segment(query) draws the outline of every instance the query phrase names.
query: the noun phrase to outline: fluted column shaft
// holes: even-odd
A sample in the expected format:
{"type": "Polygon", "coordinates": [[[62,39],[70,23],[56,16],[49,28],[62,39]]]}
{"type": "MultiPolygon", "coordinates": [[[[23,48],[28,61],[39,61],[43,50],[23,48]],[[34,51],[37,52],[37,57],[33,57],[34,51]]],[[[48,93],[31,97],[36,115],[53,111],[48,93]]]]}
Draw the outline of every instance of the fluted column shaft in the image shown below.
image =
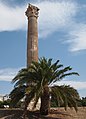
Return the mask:
{"type": "Polygon", "coordinates": [[[29,5],[27,9],[26,14],[26,15],[28,18],[28,25],[27,40],[27,67],[30,66],[31,62],[34,61],[38,61],[38,26],[37,22],[38,14],[39,9],[36,7],[30,4],[29,5]]]}

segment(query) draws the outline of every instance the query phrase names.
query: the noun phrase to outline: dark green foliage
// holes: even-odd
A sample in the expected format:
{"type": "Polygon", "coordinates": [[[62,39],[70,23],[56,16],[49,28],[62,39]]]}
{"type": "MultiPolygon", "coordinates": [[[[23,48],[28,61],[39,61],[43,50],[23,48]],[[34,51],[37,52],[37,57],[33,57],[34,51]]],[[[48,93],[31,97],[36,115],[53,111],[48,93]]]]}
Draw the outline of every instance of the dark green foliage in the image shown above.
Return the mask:
{"type": "Polygon", "coordinates": [[[10,105],[10,99],[3,101],[3,105],[10,105]]]}
{"type": "MultiPolygon", "coordinates": [[[[76,100],[77,102],[77,106],[80,107],[86,107],[86,97],[82,97],[80,100],[80,98],[76,100]]],[[[51,107],[59,107],[57,100],[52,97],[51,102],[51,107]]],[[[61,104],[60,107],[64,107],[64,104],[61,104]]]]}
{"type": "Polygon", "coordinates": [[[54,100],[57,105],[57,106],[61,107],[59,106],[64,106],[66,111],[67,107],[71,107],[70,108],[74,107],[77,112],[77,100],[79,100],[79,95],[77,91],[78,90],[76,90],[72,87],[63,85],[61,86],[56,86],[52,87],[52,96],[54,100]]]}
{"type": "Polygon", "coordinates": [[[65,109],[67,109],[68,105],[70,108],[74,107],[77,112],[77,100],[79,99],[79,95],[77,91],[72,87],[64,85],[62,86],[55,85],[54,83],[58,83],[56,82],[59,81],[68,76],[75,75],[80,75],[76,72],[71,72],[72,68],[69,66],[65,67],[64,68],[62,64],[59,64],[59,60],[52,64],[52,59],[47,59],[43,57],[39,59],[39,62],[32,62],[32,64],[27,68],[20,70],[16,77],[14,78],[12,82],[16,84],[15,85],[14,89],[11,93],[10,95],[12,100],[11,102],[14,104],[17,104],[18,101],[24,97],[26,97],[25,100],[25,107],[27,107],[29,103],[30,103],[32,99],[34,99],[34,103],[33,108],[35,108],[37,103],[40,97],[41,99],[41,105],[40,110],[41,114],[48,114],[49,105],[50,99],[50,94],[51,96],[55,101],[55,103],[59,106],[64,105],[65,109]],[[46,95],[46,99],[45,97],[46,95]]]}
{"type": "Polygon", "coordinates": [[[81,105],[84,106],[86,106],[86,97],[82,97],[81,101],[81,105]]]}
{"type": "Polygon", "coordinates": [[[50,107],[58,107],[58,105],[55,99],[52,98],[51,100],[50,107]]]}
{"type": "Polygon", "coordinates": [[[26,86],[24,84],[23,86],[15,87],[12,91],[9,96],[10,96],[11,99],[10,104],[11,107],[18,107],[19,103],[20,100],[25,96],[25,92],[26,86]]]}
{"type": "Polygon", "coordinates": [[[4,105],[6,105],[10,106],[10,99],[4,101],[0,101],[0,108],[4,108],[4,105]]]}
{"type": "Polygon", "coordinates": [[[4,108],[3,102],[1,100],[0,103],[0,108],[4,108]]]}

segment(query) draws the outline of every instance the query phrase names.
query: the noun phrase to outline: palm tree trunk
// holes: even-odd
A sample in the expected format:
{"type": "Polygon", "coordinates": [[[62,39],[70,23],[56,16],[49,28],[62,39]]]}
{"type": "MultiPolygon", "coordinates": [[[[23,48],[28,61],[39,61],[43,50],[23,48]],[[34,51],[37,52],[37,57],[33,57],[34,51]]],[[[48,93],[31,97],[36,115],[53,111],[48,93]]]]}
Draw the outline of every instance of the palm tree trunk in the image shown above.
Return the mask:
{"type": "Polygon", "coordinates": [[[45,85],[43,93],[41,97],[41,101],[40,112],[41,115],[48,115],[50,104],[50,99],[49,88],[50,87],[46,86],[45,85]]]}

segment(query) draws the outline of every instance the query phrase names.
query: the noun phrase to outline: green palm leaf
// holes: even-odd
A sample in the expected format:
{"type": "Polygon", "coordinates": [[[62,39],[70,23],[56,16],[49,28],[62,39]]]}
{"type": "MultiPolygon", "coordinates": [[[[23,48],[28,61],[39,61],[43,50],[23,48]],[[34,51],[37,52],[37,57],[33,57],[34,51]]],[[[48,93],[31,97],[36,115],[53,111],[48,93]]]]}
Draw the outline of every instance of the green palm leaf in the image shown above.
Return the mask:
{"type": "Polygon", "coordinates": [[[59,64],[59,60],[52,64],[52,59],[47,59],[44,57],[42,58],[40,58],[38,62],[34,62],[34,60],[31,65],[27,68],[21,69],[18,73],[14,78],[12,81],[12,83],[15,83],[14,87],[15,85],[14,92],[16,93],[11,93],[11,96],[14,102],[15,99],[17,103],[22,97],[26,96],[25,101],[25,106],[27,107],[30,102],[34,99],[34,103],[33,108],[35,108],[37,103],[40,97],[41,101],[40,113],[43,114],[47,114],[49,106],[49,102],[50,100],[49,96],[50,94],[55,101],[58,106],[64,105],[65,109],[67,109],[68,105],[70,108],[74,107],[77,112],[77,101],[79,98],[78,92],[73,88],[69,86],[61,85],[63,86],[54,86],[53,84],[58,81],[59,81],[68,76],[75,75],[80,75],[76,72],[72,72],[71,70],[73,69],[69,66],[65,67],[64,68],[62,64],[59,64]],[[25,88],[23,92],[21,92],[23,86],[25,86],[25,88]],[[45,108],[44,106],[45,104],[45,108]]]}
{"type": "Polygon", "coordinates": [[[78,90],[76,90],[73,88],[69,86],[61,85],[63,86],[55,86],[51,87],[52,89],[52,94],[53,96],[57,97],[57,101],[59,105],[57,106],[61,106],[63,104],[65,108],[65,111],[69,105],[69,107],[74,107],[77,112],[77,99],[79,99],[79,95],[77,91],[78,90]],[[54,95],[53,94],[54,91],[54,95]],[[58,99],[59,99],[59,100],[58,101],[58,99]]]}

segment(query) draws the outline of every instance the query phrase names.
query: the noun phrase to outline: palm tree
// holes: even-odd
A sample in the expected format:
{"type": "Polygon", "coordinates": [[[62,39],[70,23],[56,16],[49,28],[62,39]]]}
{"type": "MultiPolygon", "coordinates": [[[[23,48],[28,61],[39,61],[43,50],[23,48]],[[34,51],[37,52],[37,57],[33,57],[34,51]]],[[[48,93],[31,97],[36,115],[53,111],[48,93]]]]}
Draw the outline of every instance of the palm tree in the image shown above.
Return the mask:
{"type": "Polygon", "coordinates": [[[26,86],[25,85],[21,85],[23,86],[16,87],[12,90],[10,94],[11,100],[10,105],[11,103],[10,107],[15,107],[18,102],[25,96],[25,92],[26,86]]]}
{"type": "Polygon", "coordinates": [[[15,82],[15,87],[20,88],[18,87],[26,86],[25,89],[24,95],[22,96],[28,95],[26,96],[25,105],[25,111],[28,105],[31,101],[33,99],[34,99],[34,103],[33,108],[35,108],[37,103],[40,97],[41,101],[40,112],[42,115],[47,115],[49,111],[50,103],[50,97],[54,99],[55,99],[56,102],[58,106],[62,105],[63,104],[66,110],[69,105],[70,108],[74,107],[74,108],[77,112],[77,100],[79,99],[79,95],[77,91],[72,87],[64,85],[61,86],[55,85],[57,82],[68,76],[75,75],[80,75],[76,72],[71,72],[72,68],[69,66],[64,68],[62,64],[59,64],[59,60],[52,64],[52,59],[47,59],[43,57],[39,59],[39,62],[32,62],[31,66],[29,66],[29,68],[22,69],[13,80],[12,82],[15,82]]]}

